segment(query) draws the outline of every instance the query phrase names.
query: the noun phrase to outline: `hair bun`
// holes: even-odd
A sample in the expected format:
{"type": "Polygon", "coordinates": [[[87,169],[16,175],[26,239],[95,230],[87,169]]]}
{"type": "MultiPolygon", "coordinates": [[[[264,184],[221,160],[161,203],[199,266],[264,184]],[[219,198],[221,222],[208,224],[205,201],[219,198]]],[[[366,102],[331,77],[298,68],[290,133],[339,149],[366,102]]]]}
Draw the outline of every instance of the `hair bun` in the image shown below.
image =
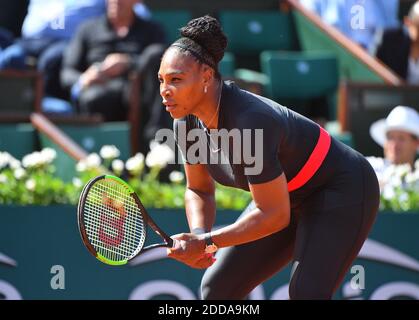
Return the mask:
{"type": "Polygon", "coordinates": [[[186,26],[181,28],[180,31],[182,36],[193,40],[206,50],[214,59],[217,64],[223,58],[225,50],[227,46],[227,38],[223,32],[220,24],[218,20],[206,14],[205,16],[194,19],[188,22],[186,26]]]}

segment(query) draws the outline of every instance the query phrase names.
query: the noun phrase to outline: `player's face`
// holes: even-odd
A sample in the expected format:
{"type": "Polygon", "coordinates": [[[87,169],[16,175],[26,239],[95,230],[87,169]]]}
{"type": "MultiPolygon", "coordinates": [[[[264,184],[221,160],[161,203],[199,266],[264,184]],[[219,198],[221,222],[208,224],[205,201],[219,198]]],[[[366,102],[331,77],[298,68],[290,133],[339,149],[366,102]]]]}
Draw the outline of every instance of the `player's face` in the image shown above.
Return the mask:
{"type": "Polygon", "coordinates": [[[196,62],[194,58],[179,52],[176,48],[171,48],[163,56],[158,74],[160,85],[160,94],[166,107],[166,111],[170,112],[171,116],[176,119],[181,118],[187,115],[196,113],[196,109],[201,103],[204,96],[204,89],[205,83],[203,75],[202,65],[196,62]]]}
{"type": "Polygon", "coordinates": [[[387,133],[387,139],[384,145],[384,153],[386,158],[390,160],[394,164],[399,164],[412,163],[415,157],[417,148],[419,144],[419,139],[415,139],[411,134],[403,131],[392,130],[387,133]]]}

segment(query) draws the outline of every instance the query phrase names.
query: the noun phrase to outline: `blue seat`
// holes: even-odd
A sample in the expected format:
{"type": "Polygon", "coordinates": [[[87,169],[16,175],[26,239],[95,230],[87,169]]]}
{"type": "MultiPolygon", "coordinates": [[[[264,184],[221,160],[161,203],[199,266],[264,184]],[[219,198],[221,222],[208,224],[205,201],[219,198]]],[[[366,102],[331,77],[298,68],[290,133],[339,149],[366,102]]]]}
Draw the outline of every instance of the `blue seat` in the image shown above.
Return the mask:
{"type": "Polygon", "coordinates": [[[277,11],[252,11],[230,10],[222,10],[219,15],[222,26],[224,31],[228,37],[229,41],[227,49],[235,54],[250,55],[257,55],[264,50],[291,50],[294,46],[294,34],[291,17],[290,15],[277,11]]]}
{"type": "Polygon", "coordinates": [[[269,96],[275,99],[288,98],[308,99],[333,94],[337,90],[339,79],[337,58],[334,54],[326,52],[287,52],[265,51],[261,54],[260,59],[262,72],[268,76],[269,80],[266,87],[266,91],[269,96]]]}

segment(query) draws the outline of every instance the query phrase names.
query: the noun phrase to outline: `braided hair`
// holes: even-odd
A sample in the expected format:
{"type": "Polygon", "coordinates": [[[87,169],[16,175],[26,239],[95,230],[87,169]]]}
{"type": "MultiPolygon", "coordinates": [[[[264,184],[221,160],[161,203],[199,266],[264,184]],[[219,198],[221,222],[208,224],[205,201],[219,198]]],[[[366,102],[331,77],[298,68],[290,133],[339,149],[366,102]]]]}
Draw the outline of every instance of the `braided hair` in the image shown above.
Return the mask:
{"type": "Polygon", "coordinates": [[[218,20],[206,14],[205,16],[194,19],[188,22],[188,24],[180,29],[181,35],[182,37],[174,42],[170,47],[175,47],[186,54],[190,54],[198,63],[206,64],[215,70],[217,77],[221,77],[218,70],[218,64],[222,59],[224,55],[224,52],[227,46],[227,37],[223,32],[220,24],[218,20]]]}

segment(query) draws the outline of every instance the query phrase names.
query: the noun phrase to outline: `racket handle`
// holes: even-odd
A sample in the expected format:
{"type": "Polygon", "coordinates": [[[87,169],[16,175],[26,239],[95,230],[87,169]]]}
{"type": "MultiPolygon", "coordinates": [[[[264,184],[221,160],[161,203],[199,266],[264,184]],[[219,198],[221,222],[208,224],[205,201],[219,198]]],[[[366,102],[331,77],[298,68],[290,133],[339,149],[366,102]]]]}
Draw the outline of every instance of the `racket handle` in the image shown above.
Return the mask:
{"type": "Polygon", "coordinates": [[[168,245],[169,248],[173,248],[177,246],[175,245],[177,245],[179,241],[175,239],[169,238],[170,240],[167,241],[168,245]]]}
{"type": "Polygon", "coordinates": [[[175,245],[176,244],[176,240],[169,237],[166,239],[167,245],[169,248],[173,248],[175,245]]]}

